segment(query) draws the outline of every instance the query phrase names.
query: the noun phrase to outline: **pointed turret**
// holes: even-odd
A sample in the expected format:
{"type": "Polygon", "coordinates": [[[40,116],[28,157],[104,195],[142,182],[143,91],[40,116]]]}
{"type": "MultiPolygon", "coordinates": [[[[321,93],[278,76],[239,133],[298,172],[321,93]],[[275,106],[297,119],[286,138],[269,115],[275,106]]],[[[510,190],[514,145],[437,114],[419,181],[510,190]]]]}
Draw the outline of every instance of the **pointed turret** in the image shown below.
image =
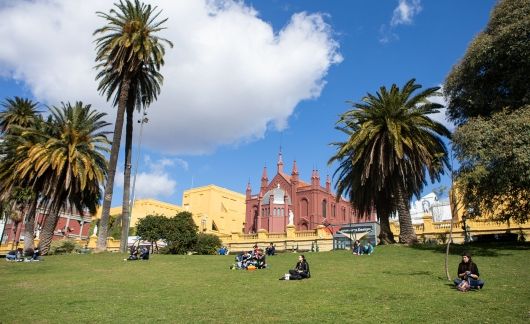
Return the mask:
{"type": "Polygon", "coordinates": [[[293,163],[292,172],[291,174],[292,178],[291,178],[293,182],[298,182],[298,179],[299,175],[297,167],[296,160],[294,160],[293,163]]]}
{"type": "Polygon", "coordinates": [[[314,187],[316,187],[320,186],[320,178],[317,169],[313,169],[312,173],[311,182],[314,187]]]}
{"type": "Polygon", "coordinates": [[[246,199],[250,199],[251,197],[251,190],[250,179],[247,184],[246,191],[246,199]]]}
{"type": "Polygon", "coordinates": [[[280,146],[279,156],[278,154],[277,171],[278,175],[279,173],[283,173],[283,165],[284,167],[282,156],[281,148],[280,146]]]}
{"type": "Polygon", "coordinates": [[[326,180],[326,190],[327,192],[331,192],[331,182],[330,177],[331,176],[327,175],[326,180]]]}
{"type": "Polygon", "coordinates": [[[261,180],[261,191],[264,191],[268,184],[267,169],[267,168],[265,165],[264,167],[261,180]]]}

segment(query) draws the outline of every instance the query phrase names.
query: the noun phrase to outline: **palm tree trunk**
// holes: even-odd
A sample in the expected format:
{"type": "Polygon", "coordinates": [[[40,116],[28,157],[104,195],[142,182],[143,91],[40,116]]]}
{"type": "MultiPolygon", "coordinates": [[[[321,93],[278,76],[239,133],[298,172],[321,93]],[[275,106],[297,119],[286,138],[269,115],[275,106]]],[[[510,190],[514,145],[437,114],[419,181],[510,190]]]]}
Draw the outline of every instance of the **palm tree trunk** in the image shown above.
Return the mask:
{"type": "Polygon", "coordinates": [[[54,232],[58,222],[60,209],[59,204],[54,204],[52,208],[49,209],[50,211],[48,215],[45,219],[40,235],[39,240],[39,246],[40,252],[44,255],[48,253],[52,240],[53,240],[54,232]]]}
{"type": "Polygon", "coordinates": [[[34,248],[34,238],[35,220],[36,212],[38,201],[38,197],[36,197],[32,202],[28,211],[28,212],[25,225],[24,244],[24,250],[26,251],[35,249],[34,248]]]}
{"type": "Polygon", "coordinates": [[[122,232],[120,244],[120,248],[121,252],[126,253],[127,251],[129,227],[130,227],[130,190],[131,168],[132,152],[133,130],[134,101],[132,94],[129,98],[127,110],[125,149],[124,181],[123,191],[122,212],[122,232]]]}
{"type": "Polygon", "coordinates": [[[396,189],[396,201],[397,205],[400,228],[399,242],[407,244],[413,244],[417,242],[417,237],[412,224],[409,207],[408,198],[402,186],[398,185],[396,189]]]}
{"type": "Polygon", "coordinates": [[[107,246],[108,227],[113,190],[117,162],[120,148],[120,144],[122,133],[128,95],[131,81],[130,78],[126,77],[121,88],[116,119],[110,156],[109,160],[108,177],[105,187],[104,197],[100,222],[100,226],[96,251],[105,251],[107,246]]]}
{"type": "Polygon", "coordinates": [[[376,199],[376,209],[380,224],[380,235],[379,233],[380,244],[394,244],[395,242],[394,235],[391,230],[389,221],[390,213],[388,206],[391,205],[389,201],[382,201],[385,199],[376,199]]]}

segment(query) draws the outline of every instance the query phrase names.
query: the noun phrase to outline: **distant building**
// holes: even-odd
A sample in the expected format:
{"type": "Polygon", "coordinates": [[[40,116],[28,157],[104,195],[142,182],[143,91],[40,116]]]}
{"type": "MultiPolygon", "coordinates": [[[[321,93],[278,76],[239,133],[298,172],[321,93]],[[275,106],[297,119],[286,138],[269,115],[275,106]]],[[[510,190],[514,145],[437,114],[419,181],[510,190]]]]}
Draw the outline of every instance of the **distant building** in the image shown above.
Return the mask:
{"type": "Polygon", "coordinates": [[[199,231],[204,232],[218,234],[229,234],[242,231],[245,218],[245,195],[217,186],[210,184],[211,185],[186,190],[183,194],[183,209],[192,213],[194,221],[199,228],[199,231]]]}
{"type": "MultiPolygon", "coordinates": [[[[146,217],[148,215],[162,215],[168,217],[172,217],[183,211],[183,208],[177,205],[160,201],[159,200],[148,198],[150,199],[141,199],[135,200],[132,210],[131,209],[130,227],[135,227],[139,219],[146,217]]],[[[114,216],[121,216],[122,212],[122,206],[117,206],[110,209],[109,215],[114,216]]],[[[99,219],[101,216],[101,207],[96,214],[96,218],[99,219]]]]}
{"type": "MultiPolygon", "coordinates": [[[[420,198],[420,200],[416,200],[411,203],[410,210],[411,219],[413,224],[423,224],[423,216],[432,216],[433,222],[437,222],[448,221],[451,219],[451,211],[449,202],[448,198],[441,200],[432,192],[420,198]]],[[[392,218],[392,220],[398,221],[398,217],[396,213],[392,218]]]]}
{"type": "Polygon", "coordinates": [[[353,223],[376,221],[375,213],[363,219],[359,217],[348,201],[341,198],[337,201],[335,195],[331,190],[331,182],[328,175],[324,188],[320,184],[320,176],[318,170],[312,171],[310,184],[300,180],[297,166],[294,160],[291,175],[284,173],[283,166],[282,153],[280,152],[278,158],[276,175],[269,182],[266,166],[263,170],[260,189],[257,194],[252,194],[250,182],[247,186],[246,192],[245,233],[254,233],[261,229],[265,229],[270,233],[281,233],[286,231],[286,227],[290,224],[294,226],[296,230],[313,230],[319,225],[337,225],[330,228],[335,232],[342,225],[353,223]]]}
{"type": "MultiPolygon", "coordinates": [[[[84,240],[88,238],[90,225],[92,216],[87,212],[82,215],[77,212],[64,209],[59,214],[59,219],[52,239],[54,240],[66,238],[72,238],[84,240]]],[[[1,244],[4,244],[8,242],[23,242],[26,238],[24,237],[25,229],[24,221],[20,222],[16,228],[12,220],[8,218],[5,222],[5,225],[1,233],[1,244]]],[[[37,239],[44,223],[45,219],[48,215],[45,210],[39,208],[36,213],[34,234],[37,239]]]]}
{"type": "MultiPolygon", "coordinates": [[[[218,234],[229,234],[232,232],[241,232],[244,223],[245,195],[214,185],[208,185],[202,187],[187,189],[183,194],[183,206],[181,206],[153,199],[143,199],[135,200],[134,205],[131,211],[131,227],[136,226],[139,220],[149,215],[161,215],[167,217],[172,217],[184,211],[188,211],[192,213],[193,219],[199,231],[204,232],[218,234]]],[[[118,206],[110,209],[110,216],[119,216],[122,212],[122,207],[118,206]]],[[[101,210],[99,210],[97,214],[96,218],[100,218],[101,210]]]]}

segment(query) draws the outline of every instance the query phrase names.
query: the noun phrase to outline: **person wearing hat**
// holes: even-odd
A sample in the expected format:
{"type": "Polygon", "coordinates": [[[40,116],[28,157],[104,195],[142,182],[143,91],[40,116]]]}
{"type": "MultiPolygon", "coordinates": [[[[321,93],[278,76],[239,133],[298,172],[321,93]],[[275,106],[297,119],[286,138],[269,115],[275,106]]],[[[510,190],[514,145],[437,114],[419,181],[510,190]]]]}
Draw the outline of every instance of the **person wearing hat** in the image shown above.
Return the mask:
{"type": "Polygon", "coordinates": [[[458,277],[453,281],[457,287],[463,280],[467,280],[472,288],[482,289],[485,282],[479,279],[479,273],[478,266],[472,261],[471,254],[467,251],[462,254],[462,260],[458,267],[458,277]]]}

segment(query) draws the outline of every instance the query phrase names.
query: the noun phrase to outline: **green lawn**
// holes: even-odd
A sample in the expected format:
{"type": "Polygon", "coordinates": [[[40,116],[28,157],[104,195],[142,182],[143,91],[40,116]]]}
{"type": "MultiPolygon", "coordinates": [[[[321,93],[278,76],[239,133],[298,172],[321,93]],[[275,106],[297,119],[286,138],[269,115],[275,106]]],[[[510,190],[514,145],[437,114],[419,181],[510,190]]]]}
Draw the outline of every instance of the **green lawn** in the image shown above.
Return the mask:
{"type": "MultiPolygon", "coordinates": [[[[337,323],[346,322],[369,323],[530,323],[530,245],[486,247],[473,245],[470,249],[486,283],[483,290],[460,293],[451,287],[445,277],[443,248],[415,248],[395,246],[378,247],[373,256],[354,256],[344,251],[305,254],[311,266],[312,279],[300,281],[281,281],[277,279],[296,263],[297,255],[292,253],[281,254],[268,259],[271,269],[250,272],[230,270],[234,256],[186,256],[154,255],[149,262],[124,262],[124,254],[115,254],[48,256],[43,262],[17,263],[0,260],[0,274],[2,281],[0,288],[0,323],[98,323],[102,322],[123,323],[179,323],[260,323],[264,322],[307,323],[337,323]]],[[[451,274],[455,275],[461,247],[455,246],[450,259],[451,274]]]]}

